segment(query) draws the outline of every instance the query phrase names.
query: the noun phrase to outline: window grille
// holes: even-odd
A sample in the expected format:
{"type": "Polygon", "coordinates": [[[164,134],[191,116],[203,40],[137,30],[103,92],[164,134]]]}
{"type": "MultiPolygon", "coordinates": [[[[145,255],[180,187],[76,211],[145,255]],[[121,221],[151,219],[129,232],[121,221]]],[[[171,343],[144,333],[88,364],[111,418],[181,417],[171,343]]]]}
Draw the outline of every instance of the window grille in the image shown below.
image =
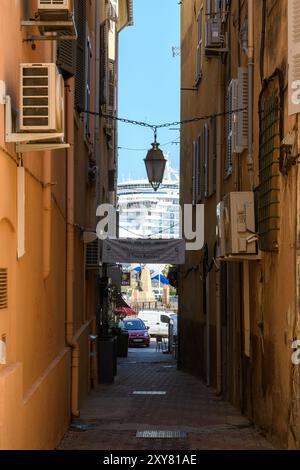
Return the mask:
{"type": "Polygon", "coordinates": [[[265,80],[259,101],[259,177],[258,200],[258,230],[260,238],[259,242],[261,251],[278,251],[279,215],[279,175],[280,145],[282,138],[282,81],[280,71],[276,71],[268,80],[265,80]]]}

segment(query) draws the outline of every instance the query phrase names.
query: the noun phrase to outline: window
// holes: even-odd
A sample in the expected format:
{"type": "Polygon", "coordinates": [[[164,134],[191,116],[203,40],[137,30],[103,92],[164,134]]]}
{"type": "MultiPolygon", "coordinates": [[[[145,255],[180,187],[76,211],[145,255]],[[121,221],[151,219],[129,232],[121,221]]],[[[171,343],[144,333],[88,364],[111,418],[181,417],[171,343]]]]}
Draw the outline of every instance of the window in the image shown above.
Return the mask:
{"type": "Polygon", "coordinates": [[[198,83],[201,78],[202,74],[202,52],[203,32],[203,6],[202,4],[197,20],[198,35],[197,40],[197,47],[196,68],[196,83],[198,83]]]}
{"type": "Polygon", "coordinates": [[[279,218],[279,171],[280,149],[280,143],[282,139],[282,123],[281,110],[283,109],[282,102],[282,87],[283,80],[280,72],[276,71],[274,75],[264,82],[264,86],[260,95],[259,104],[259,177],[258,200],[258,228],[260,249],[264,251],[278,251],[279,218]]]}
{"type": "Polygon", "coordinates": [[[100,25],[100,106],[107,104],[107,87],[108,53],[108,26],[106,21],[100,25]]]}
{"type": "Polygon", "coordinates": [[[192,204],[195,205],[210,195],[210,158],[209,154],[210,150],[209,133],[209,126],[206,122],[202,131],[197,140],[193,142],[193,162],[192,185],[192,204]]]}
{"type": "Polygon", "coordinates": [[[86,4],[85,0],[78,0],[75,4],[75,14],[77,33],[76,61],[75,82],[75,106],[78,111],[84,110],[85,106],[85,83],[84,83],[86,75],[85,68],[85,58],[86,24],[86,4]]]}
{"type": "Polygon", "coordinates": [[[161,322],[166,323],[170,323],[170,319],[167,315],[163,315],[162,313],[161,318],[161,322]]]}
{"type": "MultiPolygon", "coordinates": [[[[92,49],[91,45],[90,36],[88,32],[88,26],[86,26],[87,34],[86,40],[85,59],[85,69],[86,73],[85,86],[85,104],[86,110],[90,111],[91,91],[91,65],[92,49]]],[[[85,136],[86,140],[90,140],[90,114],[84,113],[84,120],[85,136]]]]}

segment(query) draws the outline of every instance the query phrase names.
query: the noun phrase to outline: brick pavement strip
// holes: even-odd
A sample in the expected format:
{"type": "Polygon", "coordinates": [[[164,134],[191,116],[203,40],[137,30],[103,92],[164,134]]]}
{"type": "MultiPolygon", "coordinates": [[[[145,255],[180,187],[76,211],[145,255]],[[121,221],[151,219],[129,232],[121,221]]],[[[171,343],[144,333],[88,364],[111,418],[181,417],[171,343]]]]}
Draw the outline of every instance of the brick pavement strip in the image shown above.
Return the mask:
{"type": "Polygon", "coordinates": [[[90,395],[83,406],[80,419],[73,423],[60,445],[59,449],[128,450],[200,450],[227,449],[251,450],[273,449],[271,445],[258,430],[254,429],[246,418],[242,417],[237,409],[216,397],[213,390],[206,387],[199,379],[176,369],[174,360],[168,355],[157,352],[152,347],[148,349],[130,349],[128,357],[119,359],[118,374],[113,385],[99,385],[90,395]],[[167,394],[134,394],[133,391],[165,391],[167,394]],[[138,437],[144,432],[148,432],[148,437],[138,437]],[[154,431],[159,432],[155,438],[154,431]],[[160,432],[166,431],[167,435],[160,432]]]}

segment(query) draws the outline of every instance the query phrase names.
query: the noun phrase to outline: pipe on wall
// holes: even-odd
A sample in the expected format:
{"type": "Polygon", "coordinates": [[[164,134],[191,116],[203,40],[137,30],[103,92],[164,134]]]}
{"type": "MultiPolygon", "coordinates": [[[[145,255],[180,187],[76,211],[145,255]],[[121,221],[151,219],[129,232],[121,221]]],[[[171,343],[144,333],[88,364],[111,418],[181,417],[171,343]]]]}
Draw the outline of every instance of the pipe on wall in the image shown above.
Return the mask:
{"type": "MultiPolygon", "coordinates": [[[[216,273],[216,383],[217,385],[216,390],[217,394],[221,394],[222,388],[222,378],[221,335],[221,274],[219,270],[216,273]]],[[[216,201],[217,205],[221,201],[222,197],[221,187],[222,181],[222,131],[223,127],[220,116],[218,119],[216,133],[217,146],[216,150],[217,154],[216,165],[216,201]]],[[[223,100],[224,82],[224,68],[222,62],[219,60],[218,65],[219,88],[218,93],[218,112],[220,115],[223,111],[224,104],[223,100]]]]}
{"type": "Polygon", "coordinates": [[[248,0],[248,149],[247,164],[249,175],[250,187],[252,191],[254,187],[254,172],[253,149],[253,92],[254,70],[254,7],[253,0],[248,0]]]}
{"type": "Polygon", "coordinates": [[[50,273],[51,255],[51,153],[48,151],[44,153],[43,160],[43,276],[44,280],[47,279],[50,273]]]}
{"type": "MultiPolygon", "coordinates": [[[[79,345],[74,336],[74,258],[75,252],[74,245],[75,241],[74,224],[74,136],[72,131],[73,109],[73,93],[69,92],[66,101],[66,139],[71,145],[66,151],[66,156],[67,162],[66,166],[67,176],[67,201],[66,205],[67,209],[66,251],[66,343],[71,349],[71,412],[73,416],[80,416],[79,405],[79,364],[80,356],[79,345]]],[[[71,88],[74,89],[74,80],[73,78],[71,88]]]]}

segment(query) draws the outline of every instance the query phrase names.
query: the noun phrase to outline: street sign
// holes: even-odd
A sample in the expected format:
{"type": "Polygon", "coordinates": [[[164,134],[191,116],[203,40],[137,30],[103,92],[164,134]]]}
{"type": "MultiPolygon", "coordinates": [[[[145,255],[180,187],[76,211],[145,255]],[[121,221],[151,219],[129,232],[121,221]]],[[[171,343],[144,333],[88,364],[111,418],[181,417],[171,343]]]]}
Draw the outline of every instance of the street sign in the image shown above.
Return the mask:
{"type": "Polygon", "coordinates": [[[131,239],[127,238],[121,239],[107,239],[103,240],[102,263],[141,263],[164,264],[184,264],[185,260],[185,241],[182,239],[131,239]]]}

